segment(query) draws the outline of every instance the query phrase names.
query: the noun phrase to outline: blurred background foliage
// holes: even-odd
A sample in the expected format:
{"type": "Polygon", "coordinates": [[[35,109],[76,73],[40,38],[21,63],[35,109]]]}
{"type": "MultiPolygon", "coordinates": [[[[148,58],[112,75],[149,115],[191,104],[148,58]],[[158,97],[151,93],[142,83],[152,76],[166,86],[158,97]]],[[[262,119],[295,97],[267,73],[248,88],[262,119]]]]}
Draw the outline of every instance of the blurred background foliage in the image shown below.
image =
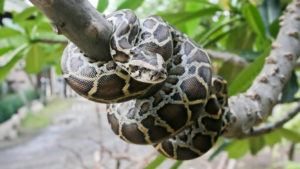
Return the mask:
{"type": "MultiPolygon", "coordinates": [[[[135,10],[138,16],[143,17],[154,14],[159,15],[178,29],[186,34],[207,49],[227,53],[231,53],[237,55],[249,63],[245,66],[238,65],[226,60],[212,60],[216,73],[224,77],[229,82],[229,94],[234,95],[247,89],[263,66],[266,56],[268,56],[271,46],[271,42],[275,39],[280,28],[279,23],[279,17],[282,15],[285,8],[292,0],[175,0],[127,0],[117,1],[101,0],[95,5],[100,12],[108,13],[114,10],[128,8],[135,10]]],[[[50,67],[55,69],[57,74],[60,74],[60,58],[64,47],[67,41],[62,35],[56,35],[51,27],[51,22],[40,12],[34,7],[29,6],[21,11],[6,11],[4,8],[4,0],[0,0],[0,79],[1,83],[7,83],[7,76],[16,67],[23,70],[30,76],[36,76],[37,79],[42,74],[48,71],[50,67]]],[[[297,116],[282,128],[262,136],[239,140],[220,139],[211,158],[212,159],[222,151],[227,151],[230,158],[240,158],[247,153],[256,154],[263,148],[267,146],[272,147],[279,143],[292,144],[294,145],[300,142],[300,117],[297,116]]],[[[275,110],[272,117],[268,119],[269,123],[285,115],[284,114],[296,105],[292,102],[299,99],[299,66],[294,72],[290,81],[286,86],[284,92],[282,93],[280,105],[275,110]]],[[[17,100],[8,92],[1,92],[0,99],[0,105],[9,105],[5,103],[10,99],[17,100]]],[[[159,156],[149,164],[148,168],[154,168],[163,162],[165,158],[163,156],[159,156]]],[[[300,167],[300,164],[292,162],[286,168],[300,167]]],[[[5,112],[10,114],[15,110],[5,110],[0,106],[1,113],[5,112]]],[[[172,168],[177,168],[182,163],[177,161],[172,168]]],[[[16,101],[12,107],[18,107],[21,101],[16,101]]],[[[39,88],[38,82],[31,88],[39,88]]]]}

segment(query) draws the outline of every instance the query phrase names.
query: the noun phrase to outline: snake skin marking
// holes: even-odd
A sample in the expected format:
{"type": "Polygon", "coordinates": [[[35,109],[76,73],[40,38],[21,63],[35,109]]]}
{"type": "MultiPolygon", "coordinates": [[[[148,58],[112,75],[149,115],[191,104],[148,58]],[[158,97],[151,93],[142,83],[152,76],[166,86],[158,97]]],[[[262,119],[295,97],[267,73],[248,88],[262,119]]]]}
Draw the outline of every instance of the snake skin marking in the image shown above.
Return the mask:
{"type": "Polygon", "coordinates": [[[73,43],[69,43],[64,51],[62,58],[62,69],[63,75],[66,81],[71,87],[75,91],[80,95],[90,100],[103,103],[113,103],[126,101],[134,98],[139,97],[146,95],[150,95],[155,92],[160,88],[162,84],[148,84],[137,81],[130,77],[128,73],[120,68],[112,60],[106,63],[96,62],[91,60],[82,53],[73,43]]]}
{"type": "Polygon", "coordinates": [[[140,98],[117,104],[112,104],[108,106],[108,120],[114,132],[122,139],[128,142],[139,144],[152,144],[157,143],[177,133],[182,130],[188,125],[192,124],[195,118],[206,103],[210,92],[211,80],[212,76],[211,69],[211,65],[207,54],[192,41],[184,35],[173,28],[169,27],[172,34],[172,38],[174,45],[174,49],[177,53],[173,52],[173,56],[169,59],[167,71],[168,72],[168,76],[161,89],[153,95],[147,98],[140,98]],[[191,48],[188,53],[186,53],[186,43],[190,44],[191,48]],[[175,62],[179,57],[180,63],[175,62]],[[193,107],[197,104],[198,108],[193,107]],[[196,69],[193,71],[189,71],[192,69],[196,69]]]}
{"type": "Polygon", "coordinates": [[[169,158],[172,158],[178,160],[188,160],[196,158],[202,155],[208,151],[214,144],[222,131],[223,127],[223,123],[224,113],[226,110],[222,107],[227,106],[227,82],[222,78],[217,76],[212,79],[213,85],[212,92],[205,107],[201,112],[196,122],[192,126],[188,127],[181,132],[171,138],[165,140],[158,144],[154,145],[160,153],[169,158]]]}
{"type": "Polygon", "coordinates": [[[165,59],[170,58],[172,54],[172,49],[165,53],[166,49],[164,48],[171,49],[172,47],[171,34],[168,28],[167,24],[157,17],[150,17],[149,19],[153,20],[156,24],[152,27],[144,27],[144,22],[140,23],[137,17],[129,10],[122,10],[112,14],[106,18],[112,23],[114,28],[114,32],[111,39],[111,51],[112,57],[118,66],[125,70],[129,73],[131,77],[138,81],[146,83],[160,83],[164,81],[167,77],[166,67],[165,63],[165,59]],[[146,33],[148,33],[148,37],[142,41],[137,40],[142,38],[140,36],[145,36],[146,33]]]}
{"type": "Polygon", "coordinates": [[[205,51],[185,35],[181,33],[157,16],[150,16],[140,21],[131,10],[122,10],[113,13],[105,18],[113,25],[113,32],[110,43],[111,60],[106,62],[96,61],[90,59],[86,56],[73,44],[69,43],[64,51],[61,64],[64,77],[69,85],[79,94],[93,101],[107,103],[108,119],[112,129],[122,140],[137,144],[153,144],[164,155],[171,158],[183,160],[191,159],[200,156],[211,148],[232,117],[223,116],[224,112],[228,111],[227,104],[227,91],[225,79],[216,77],[212,78],[212,71],[210,59],[205,51]]]}

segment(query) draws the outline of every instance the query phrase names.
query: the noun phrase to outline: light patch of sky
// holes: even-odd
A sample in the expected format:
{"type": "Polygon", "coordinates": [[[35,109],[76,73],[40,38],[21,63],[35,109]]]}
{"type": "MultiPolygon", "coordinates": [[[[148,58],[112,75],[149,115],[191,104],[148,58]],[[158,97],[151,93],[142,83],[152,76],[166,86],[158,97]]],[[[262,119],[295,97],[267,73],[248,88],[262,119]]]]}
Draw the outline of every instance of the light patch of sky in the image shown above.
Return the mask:
{"type": "Polygon", "coordinates": [[[94,7],[96,7],[97,6],[98,0],[89,0],[94,7]]]}
{"type": "Polygon", "coordinates": [[[209,2],[214,3],[218,3],[219,0],[209,0],[209,2]]]}
{"type": "MultiPolygon", "coordinates": [[[[116,4],[118,0],[109,0],[109,2],[108,6],[104,12],[105,14],[106,12],[106,14],[111,12],[115,10],[116,6],[116,4]]],[[[89,0],[91,4],[95,7],[96,7],[99,1],[100,0],[89,0]]]]}

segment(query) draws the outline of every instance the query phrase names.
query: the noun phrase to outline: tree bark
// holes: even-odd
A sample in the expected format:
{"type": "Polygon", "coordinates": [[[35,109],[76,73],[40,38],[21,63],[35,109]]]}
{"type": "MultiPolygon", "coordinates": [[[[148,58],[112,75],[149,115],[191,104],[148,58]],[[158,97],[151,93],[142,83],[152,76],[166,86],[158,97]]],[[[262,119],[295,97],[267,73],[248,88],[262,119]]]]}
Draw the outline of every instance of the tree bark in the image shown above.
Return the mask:
{"type": "Polygon", "coordinates": [[[281,28],[275,41],[273,42],[271,51],[265,62],[264,67],[254,81],[250,88],[244,93],[234,96],[229,99],[229,105],[230,111],[235,119],[233,123],[227,128],[227,132],[224,133],[224,136],[231,137],[242,137],[250,133],[253,126],[261,122],[270,115],[275,104],[276,104],[284,86],[288,81],[295,66],[297,60],[300,55],[300,0],[294,0],[287,8],[284,15],[281,18],[281,28]]]}
{"type": "Polygon", "coordinates": [[[33,4],[41,10],[53,23],[56,33],[62,34],[79,47],[82,51],[86,53],[89,57],[98,61],[107,61],[112,59],[109,55],[109,39],[112,32],[112,27],[110,23],[105,19],[103,15],[98,12],[87,0],[30,0],[33,4]]]}

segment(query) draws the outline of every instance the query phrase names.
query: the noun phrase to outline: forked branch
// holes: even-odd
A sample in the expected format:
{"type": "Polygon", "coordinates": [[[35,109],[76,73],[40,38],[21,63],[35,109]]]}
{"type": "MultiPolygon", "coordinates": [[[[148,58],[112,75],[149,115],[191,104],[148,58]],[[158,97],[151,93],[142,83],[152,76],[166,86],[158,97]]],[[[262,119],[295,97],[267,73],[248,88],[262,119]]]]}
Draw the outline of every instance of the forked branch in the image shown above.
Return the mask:
{"type": "Polygon", "coordinates": [[[276,104],[285,84],[287,83],[296,64],[296,62],[300,55],[300,0],[294,0],[287,8],[284,15],[281,17],[280,30],[276,39],[272,45],[272,49],[268,57],[267,57],[263,68],[250,87],[246,92],[230,98],[229,103],[230,110],[235,120],[227,129],[227,132],[223,134],[228,137],[243,137],[249,134],[254,126],[267,118],[270,114],[275,104],[276,104]]]}

